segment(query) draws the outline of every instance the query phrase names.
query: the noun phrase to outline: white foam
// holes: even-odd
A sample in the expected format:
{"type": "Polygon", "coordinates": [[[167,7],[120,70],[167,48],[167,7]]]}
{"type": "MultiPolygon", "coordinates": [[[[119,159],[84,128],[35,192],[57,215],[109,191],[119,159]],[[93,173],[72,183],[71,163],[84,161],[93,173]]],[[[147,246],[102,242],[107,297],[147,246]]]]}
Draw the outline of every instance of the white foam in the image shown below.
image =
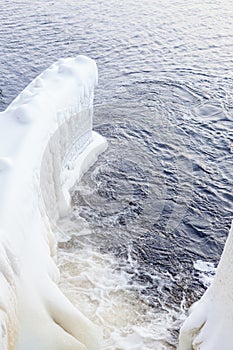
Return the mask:
{"type": "Polygon", "coordinates": [[[198,260],[194,262],[194,268],[199,272],[199,276],[198,276],[200,280],[204,285],[205,287],[209,287],[211,284],[213,280],[216,270],[216,269],[213,263],[209,262],[207,262],[200,260],[198,260]]]}
{"type": "Polygon", "coordinates": [[[133,349],[154,350],[154,349],[163,350],[174,349],[174,341],[170,333],[170,328],[174,329],[175,320],[178,316],[176,310],[157,310],[149,305],[143,300],[139,298],[138,291],[140,288],[136,281],[129,284],[129,275],[123,269],[119,269],[119,262],[112,256],[108,254],[103,254],[93,249],[86,243],[79,243],[80,248],[74,248],[75,244],[70,241],[70,248],[68,251],[64,248],[59,251],[59,267],[61,271],[61,277],[60,286],[62,290],[73,303],[95,323],[100,325],[104,331],[104,337],[103,350],[129,350],[133,349]]]}

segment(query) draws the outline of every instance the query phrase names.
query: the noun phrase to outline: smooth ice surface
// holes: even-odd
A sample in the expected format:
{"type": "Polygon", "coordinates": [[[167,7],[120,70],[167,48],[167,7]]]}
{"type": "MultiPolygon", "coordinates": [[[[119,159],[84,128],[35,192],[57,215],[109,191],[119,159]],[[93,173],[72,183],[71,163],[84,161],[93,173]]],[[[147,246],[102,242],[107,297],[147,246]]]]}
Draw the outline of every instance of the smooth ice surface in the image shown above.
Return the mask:
{"type": "MultiPolygon", "coordinates": [[[[232,224],[225,247],[216,271],[216,274],[212,282],[200,300],[192,306],[189,316],[184,323],[181,329],[179,340],[179,350],[217,350],[221,349],[228,350],[232,350],[233,309],[233,236],[233,224],[232,224]]],[[[198,263],[199,269],[203,270],[205,268],[198,263]]],[[[209,266],[209,270],[211,270],[212,266],[209,266]]]]}
{"type": "Polygon", "coordinates": [[[55,264],[56,246],[54,231],[59,230],[57,226],[58,219],[65,215],[69,210],[69,189],[95,159],[99,153],[105,149],[106,143],[102,137],[92,131],[92,111],[94,88],[97,83],[97,68],[94,61],[84,56],[79,56],[75,58],[61,59],[46,70],[26,87],[4,112],[0,113],[0,266],[0,350],[11,349],[26,350],[101,349],[101,331],[77,310],[64,296],[56,285],[59,279],[59,272],[55,264]]]}

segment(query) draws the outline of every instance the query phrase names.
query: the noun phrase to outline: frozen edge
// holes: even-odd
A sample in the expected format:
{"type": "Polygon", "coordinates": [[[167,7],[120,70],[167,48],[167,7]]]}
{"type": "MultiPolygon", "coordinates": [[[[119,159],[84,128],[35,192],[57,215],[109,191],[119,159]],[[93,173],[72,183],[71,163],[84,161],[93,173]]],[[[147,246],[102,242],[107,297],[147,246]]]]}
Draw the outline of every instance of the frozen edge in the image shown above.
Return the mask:
{"type": "Polygon", "coordinates": [[[180,331],[178,350],[217,350],[221,349],[228,350],[233,350],[233,265],[233,223],[232,223],[226,243],[212,283],[208,288],[200,300],[191,307],[189,316],[185,321],[180,331]]]}
{"type": "Polygon", "coordinates": [[[69,206],[69,188],[95,160],[99,153],[107,147],[105,139],[92,131],[92,112],[94,88],[97,83],[97,68],[94,61],[84,56],[79,56],[75,58],[61,59],[37,77],[11,104],[4,112],[0,113],[0,188],[1,194],[0,209],[0,348],[4,350],[8,349],[29,350],[58,350],[81,349],[100,350],[102,337],[101,331],[85,317],[66,299],[57,286],[59,272],[54,261],[56,254],[56,244],[53,231],[59,218],[67,213],[69,206]]]}

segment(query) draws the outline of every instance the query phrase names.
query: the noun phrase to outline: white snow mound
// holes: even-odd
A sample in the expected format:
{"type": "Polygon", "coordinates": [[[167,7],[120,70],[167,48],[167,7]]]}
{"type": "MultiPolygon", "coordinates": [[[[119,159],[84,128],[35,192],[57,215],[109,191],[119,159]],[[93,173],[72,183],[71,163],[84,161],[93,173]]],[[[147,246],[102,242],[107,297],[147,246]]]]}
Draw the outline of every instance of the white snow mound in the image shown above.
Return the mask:
{"type": "Polygon", "coordinates": [[[76,309],[72,305],[56,286],[60,276],[54,260],[56,254],[56,244],[54,236],[58,219],[69,212],[69,189],[74,183],[106,147],[105,139],[92,131],[92,113],[94,88],[97,83],[97,68],[94,61],[84,56],[79,56],[75,58],[61,59],[46,70],[26,87],[0,116],[0,289],[0,349],[35,350],[100,350],[102,338],[101,331],[76,309]]]}

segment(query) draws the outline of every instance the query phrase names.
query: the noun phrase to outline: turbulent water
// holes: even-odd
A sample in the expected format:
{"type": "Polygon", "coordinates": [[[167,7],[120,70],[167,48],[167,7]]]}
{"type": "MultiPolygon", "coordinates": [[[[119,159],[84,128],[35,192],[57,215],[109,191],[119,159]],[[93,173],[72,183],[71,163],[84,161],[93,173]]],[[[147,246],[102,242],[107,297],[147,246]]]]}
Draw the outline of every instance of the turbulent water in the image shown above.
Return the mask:
{"type": "Polygon", "coordinates": [[[183,319],[186,308],[202,294],[218,261],[226,238],[232,215],[232,210],[233,94],[233,1],[186,1],[164,0],[120,1],[34,0],[1,0],[0,53],[0,107],[3,111],[11,101],[34,77],[58,58],[84,54],[96,60],[99,68],[99,86],[96,92],[94,128],[107,138],[109,145],[107,150],[73,190],[73,214],[59,243],[59,262],[62,273],[61,288],[81,310],[104,328],[104,350],[174,349],[177,343],[178,330],[183,319]]]}

